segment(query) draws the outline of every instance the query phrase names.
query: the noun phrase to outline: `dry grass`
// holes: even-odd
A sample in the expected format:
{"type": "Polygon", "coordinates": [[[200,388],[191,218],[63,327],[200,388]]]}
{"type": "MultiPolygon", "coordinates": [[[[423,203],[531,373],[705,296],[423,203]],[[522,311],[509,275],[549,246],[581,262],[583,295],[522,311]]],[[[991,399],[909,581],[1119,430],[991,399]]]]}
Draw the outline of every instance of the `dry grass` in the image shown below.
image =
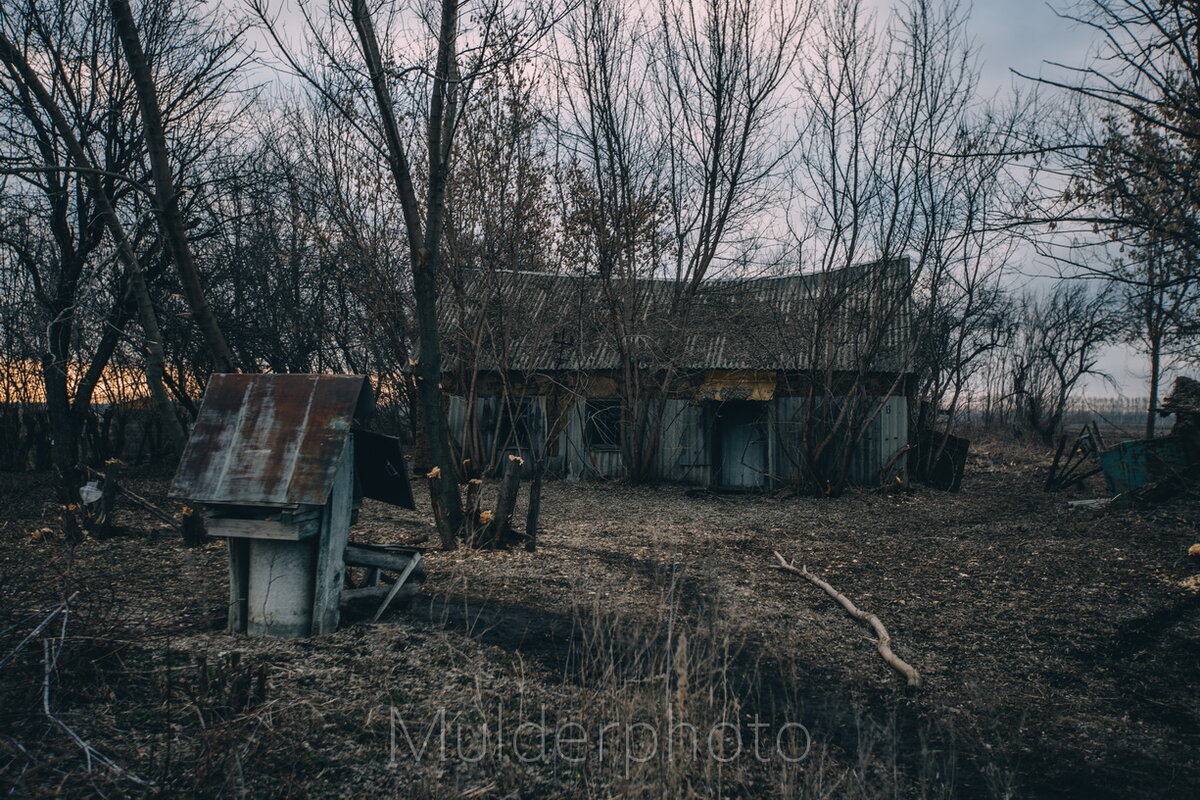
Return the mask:
{"type": "MultiPolygon", "coordinates": [[[[88,774],[80,748],[41,714],[42,653],[39,646],[6,672],[0,697],[0,775],[17,795],[375,796],[413,797],[889,797],[1190,795],[1199,789],[1200,704],[1194,692],[1200,653],[1200,601],[1179,583],[1196,571],[1185,552],[1194,541],[1200,505],[1184,497],[1149,512],[1068,509],[1065,498],[1037,491],[1047,455],[992,442],[976,446],[963,493],[862,494],[835,499],[689,496],[684,489],[549,483],[539,551],[430,553],[425,599],[378,625],[353,625],[327,637],[290,642],[237,638],[219,632],[224,594],[224,552],[214,543],[192,551],[154,530],[157,525],[135,513],[122,521],[146,535],[85,544],[74,550],[29,535],[52,519],[48,489],[35,476],[0,476],[0,656],[29,628],[26,616],[80,590],[52,686],[55,712],[93,746],[156,787],[151,792],[99,768],[88,774]],[[662,731],[683,722],[703,731],[728,723],[801,721],[811,733],[811,751],[799,764],[645,752],[644,739],[610,741],[603,760],[594,738],[602,722],[662,731]],[[479,742],[468,726],[524,721],[588,728],[592,739],[566,757],[526,764],[510,747],[476,761],[409,754],[392,736],[398,720],[418,735],[445,709],[461,723],[468,756],[479,742]],[[812,586],[771,569],[771,550],[808,565],[889,626],[897,653],[921,671],[926,685],[918,694],[905,692],[862,628],[812,586]]],[[[353,536],[367,540],[402,541],[428,522],[425,516],[369,504],[353,536]]],[[[135,489],[161,500],[162,476],[147,476],[135,489]]],[[[734,743],[727,724],[713,746],[727,756],[734,743]]],[[[516,740],[533,746],[531,727],[516,740]]]]}

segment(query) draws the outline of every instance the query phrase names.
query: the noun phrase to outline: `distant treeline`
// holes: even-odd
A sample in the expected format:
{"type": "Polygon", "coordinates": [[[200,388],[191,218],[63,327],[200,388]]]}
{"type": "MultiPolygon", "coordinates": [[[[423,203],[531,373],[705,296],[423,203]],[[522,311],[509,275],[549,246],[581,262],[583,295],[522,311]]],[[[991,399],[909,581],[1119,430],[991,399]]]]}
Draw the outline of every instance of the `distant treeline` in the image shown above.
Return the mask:
{"type": "MultiPolygon", "coordinates": [[[[107,404],[95,406],[81,422],[80,443],[85,456],[83,463],[97,465],[114,458],[130,464],[161,460],[166,451],[161,429],[161,423],[156,411],[144,404],[107,404]]],[[[51,433],[47,406],[43,403],[0,403],[0,471],[48,470],[52,468],[51,433]]]]}

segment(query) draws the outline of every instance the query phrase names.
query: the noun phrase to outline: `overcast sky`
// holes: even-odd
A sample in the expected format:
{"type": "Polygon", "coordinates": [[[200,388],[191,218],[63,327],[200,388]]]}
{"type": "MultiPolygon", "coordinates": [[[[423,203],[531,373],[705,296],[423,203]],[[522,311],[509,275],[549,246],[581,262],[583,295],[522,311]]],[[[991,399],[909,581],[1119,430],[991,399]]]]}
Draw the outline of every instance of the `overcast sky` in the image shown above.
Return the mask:
{"type": "MultiPolygon", "coordinates": [[[[1015,85],[1023,90],[1031,83],[1013,75],[1012,69],[1028,75],[1054,75],[1057,70],[1046,62],[1080,65],[1086,63],[1094,41],[1093,31],[1057,15],[1054,10],[1069,11],[1074,4],[1069,0],[1048,3],[1041,0],[976,0],[972,7],[970,29],[979,53],[983,84],[986,91],[1006,93],[1015,85]]],[[[1100,366],[1118,381],[1121,394],[1133,397],[1147,396],[1147,369],[1142,358],[1127,347],[1113,347],[1106,353],[1100,366]]],[[[1085,392],[1099,396],[1110,396],[1116,393],[1112,387],[1093,379],[1085,392]]],[[[1038,265],[1028,265],[1030,272],[1042,272],[1038,265]]]]}
{"type": "MultiPolygon", "coordinates": [[[[1054,74],[1056,70],[1047,61],[1078,65],[1086,63],[1094,41],[1092,31],[1058,15],[1055,10],[1069,11],[1078,0],[1055,0],[1052,4],[1042,0],[977,0],[966,5],[971,9],[969,33],[977,50],[981,69],[981,90],[990,95],[1005,96],[1015,87],[1027,92],[1031,82],[1014,75],[1013,70],[1032,76],[1054,74]]],[[[1146,371],[1139,357],[1124,347],[1111,349],[1105,356],[1101,367],[1111,373],[1120,385],[1122,394],[1129,396],[1144,396],[1146,371]]],[[[1086,390],[1089,394],[1112,395],[1115,390],[1097,380],[1086,390]]],[[[1019,266],[1023,274],[1051,272],[1050,266],[1030,263],[1019,266]]],[[[867,0],[884,14],[897,0],[867,0]]],[[[283,5],[285,21],[294,18],[295,0],[289,0],[283,5]]],[[[245,8],[244,0],[221,0],[228,7],[245,8]]],[[[294,23],[284,25],[294,36],[299,34],[299,26],[294,23]]],[[[280,0],[272,0],[271,7],[280,8],[280,0]]]]}
{"type": "Polygon", "coordinates": [[[996,90],[1007,89],[1014,82],[1029,83],[1014,77],[1010,70],[1015,69],[1026,74],[1037,75],[1042,73],[1046,60],[1078,65],[1086,60],[1092,41],[1092,32],[1056,15],[1054,8],[1069,9],[1072,5],[1069,1],[1050,4],[1041,0],[978,0],[972,5],[971,26],[972,34],[979,49],[985,84],[996,90]]]}

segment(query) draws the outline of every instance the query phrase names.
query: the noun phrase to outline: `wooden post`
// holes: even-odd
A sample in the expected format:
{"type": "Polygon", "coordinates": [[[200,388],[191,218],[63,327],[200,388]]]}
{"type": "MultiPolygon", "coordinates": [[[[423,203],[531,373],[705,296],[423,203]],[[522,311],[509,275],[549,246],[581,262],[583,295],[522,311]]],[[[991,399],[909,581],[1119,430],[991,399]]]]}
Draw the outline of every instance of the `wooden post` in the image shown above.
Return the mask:
{"type": "Polygon", "coordinates": [[[539,522],[541,499],[545,467],[543,462],[539,461],[535,468],[529,494],[529,500],[526,518],[525,541],[525,549],[529,552],[534,552],[536,548],[536,542],[539,522]]]}
{"type": "Polygon", "coordinates": [[[313,604],[312,633],[318,635],[336,631],[339,621],[340,598],[345,572],[343,556],[348,540],[353,498],[353,437],[347,437],[347,442],[338,466],[330,496],[324,508],[317,548],[316,580],[313,604]]]}
{"type": "Polygon", "coordinates": [[[249,563],[249,539],[231,537],[226,539],[228,547],[230,588],[227,631],[232,634],[245,633],[247,629],[248,613],[249,563]]]}
{"type": "Polygon", "coordinates": [[[480,546],[495,546],[503,540],[505,532],[511,525],[511,518],[515,508],[517,495],[519,490],[521,468],[524,462],[520,457],[511,455],[505,463],[494,516],[491,524],[490,535],[486,537],[480,546]]]}

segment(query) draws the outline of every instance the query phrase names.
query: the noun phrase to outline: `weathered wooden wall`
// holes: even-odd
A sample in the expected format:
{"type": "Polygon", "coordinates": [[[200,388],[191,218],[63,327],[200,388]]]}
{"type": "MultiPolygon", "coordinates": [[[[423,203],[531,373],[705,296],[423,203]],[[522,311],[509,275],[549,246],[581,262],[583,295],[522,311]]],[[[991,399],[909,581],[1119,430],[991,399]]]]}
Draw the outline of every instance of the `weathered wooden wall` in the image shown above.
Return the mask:
{"type": "MultiPolygon", "coordinates": [[[[706,487],[717,482],[743,486],[751,480],[743,467],[741,479],[724,480],[719,466],[721,434],[714,433],[716,404],[699,404],[683,399],[664,399],[661,437],[656,459],[658,479],[667,482],[706,487]]],[[[858,402],[866,415],[878,412],[854,447],[849,470],[852,485],[877,486],[881,469],[907,442],[907,399],[902,396],[861,398],[858,402]]],[[[625,474],[620,450],[587,448],[586,439],[585,398],[577,398],[571,407],[567,422],[547,460],[548,473],[573,480],[616,479],[625,474]]],[[[777,397],[764,404],[765,449],[764,486],[778,485],[794,479],[801,455],[806,399],[798,397],[777,397]]],[[[485,447],[494,460],[510,453],[526,458],[531,454],[516,448],[502,447],[496,442],[495,426],[486,424],[500,413],[501,398],[497,397],[478,398],[475,409],[485,447]]],[[[450,403],[450,424],[457,437],[465,430],[465,401],[455,396],[450,403]]],[[[545,432],[546,399],[538,397],[534,406],[535,430],[545,432]]],[[[724,453],[728,471],[742,458],[724,453]]],[[[734,435],[725,439],[726,445],[740,440],[734,435]]],[[[833,459],[840,450],[835,446],[828,457],[833,459]]]]}

